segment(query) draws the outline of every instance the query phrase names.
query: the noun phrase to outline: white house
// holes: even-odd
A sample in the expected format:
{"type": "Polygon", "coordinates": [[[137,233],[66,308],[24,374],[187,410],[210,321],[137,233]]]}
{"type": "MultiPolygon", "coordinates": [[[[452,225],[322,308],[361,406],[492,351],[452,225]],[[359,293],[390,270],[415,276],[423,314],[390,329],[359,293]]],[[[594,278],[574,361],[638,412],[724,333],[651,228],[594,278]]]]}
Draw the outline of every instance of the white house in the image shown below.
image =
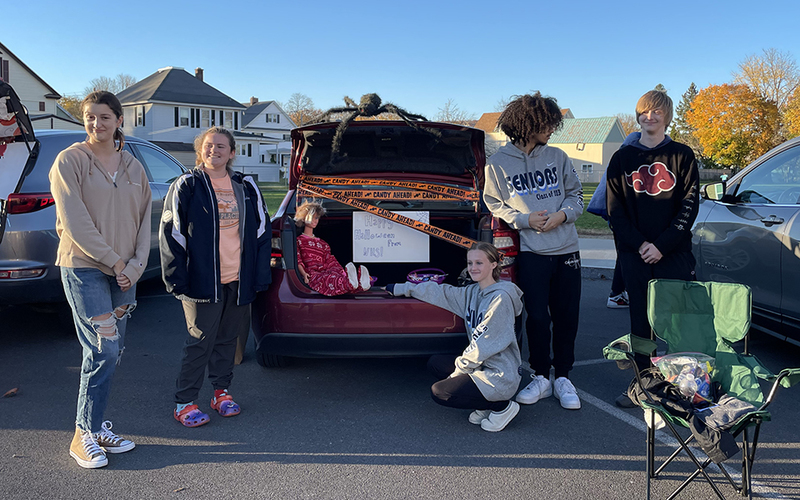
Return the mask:
{"type": "Polygon", "coordinates": [[[262,163],[278,166],[282,175],[290,160],[291,146],[291,140],[290,131],[297,126],[276,101],[269,101],[261,102],[255,97],[251,97],[250,102],[245,104],[247,108],[243,115],[243,131],[263,137],[259,150],[260,159],[262,163]]]}
{"type": "Polygon", "coordinates": [[[262,161],[261,146],[267,139],[243,129],[243,117],[247,107],[206,83],[202,69],[198,67],[193,75],[179,67],[165,67],[117,94],[122,104],[125,116],[123,130],[127,134],[151,141],[169,152],[184,165],[190,168],[195,167],[194,138],[210,126],[221,126],[232,131],[236,140],[237,156],[233,168],[251,174],[255,174],[262,181],[279,181],[279,165],[275,163],[270,164],[262,161]]]}
{"type": "Polygon", "coordinates": [[[60,129],[83,130],[84,126],[56,102],[62,96],[11,52],[7,47],[0,43],[0,79],[11,85],[19,97],[21,102],[28,110],[34,129],[60,129]]]}

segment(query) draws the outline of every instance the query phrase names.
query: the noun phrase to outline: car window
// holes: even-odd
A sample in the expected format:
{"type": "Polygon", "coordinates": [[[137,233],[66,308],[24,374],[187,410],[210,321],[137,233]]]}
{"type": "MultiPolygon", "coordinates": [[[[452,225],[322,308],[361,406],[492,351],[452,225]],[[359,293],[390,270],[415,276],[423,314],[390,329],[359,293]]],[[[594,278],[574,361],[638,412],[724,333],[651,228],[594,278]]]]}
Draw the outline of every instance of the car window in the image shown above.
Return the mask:
{"type": "Polygon", "coordinates": [[[140,144],[136,144],[136,148],[143,163],[148,170],[151,176],[152,182],[168,184],[184,172],[183,168],[174,160],[160,151],[145,145],[140,144]]]}
{"type": "Polygon", "coordinates": [[[33,171],[24,179],[21,191],[28,193],[42,193],[50,191],[50,183],[48,175],[56,157],[60,152],[76,142],[80,142],[86,135],[48,135],[36,138],[40,141],[40,150],[33,171]]]}
{"type": "Polygon", "coordinates": [[[744,176],[737,190],[737,202],[755,204],[800,204],[800,147],[793,147],[769,159],[744,176]]]}

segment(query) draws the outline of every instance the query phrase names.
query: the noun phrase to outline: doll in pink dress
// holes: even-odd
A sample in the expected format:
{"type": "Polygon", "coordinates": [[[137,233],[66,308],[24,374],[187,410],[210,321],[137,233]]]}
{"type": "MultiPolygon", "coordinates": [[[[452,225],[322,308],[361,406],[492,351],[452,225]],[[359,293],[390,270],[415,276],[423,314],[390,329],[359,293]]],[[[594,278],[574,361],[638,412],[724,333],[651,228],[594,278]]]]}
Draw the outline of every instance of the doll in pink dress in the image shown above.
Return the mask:
{"type": "Polygon", "coordinates": [[[354,264],[350,262],[343,268],[331,253],[330,246],[323,240],[314,236],[314,230],[317,226],[321,217],[325,214],[325,210],[319,203],[311,202],[304,202],[297,210],[295,217],[296,226],[304,228],[303,233],[297,237],[297,252],[298,270],[305,283],[317,292],[327,296],[333,296],[368,290],[370,286],[370,276],[367,268],[363,265],[357,270],[354,264]]]}

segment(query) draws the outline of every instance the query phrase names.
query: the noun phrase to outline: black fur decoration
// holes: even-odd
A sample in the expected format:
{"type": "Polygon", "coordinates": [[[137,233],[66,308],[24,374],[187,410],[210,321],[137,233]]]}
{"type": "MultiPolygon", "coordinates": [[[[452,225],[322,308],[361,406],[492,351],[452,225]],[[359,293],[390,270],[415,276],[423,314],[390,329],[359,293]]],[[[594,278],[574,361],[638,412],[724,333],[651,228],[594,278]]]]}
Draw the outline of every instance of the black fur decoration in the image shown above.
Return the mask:
{"type": "Polygon", "coordinates": [[[392,113],[397,115],[408,125],[418,130],[422,130],[437,139],[441,140],[441,131],[422,126],[414,122],[428,121],[424,116],[413,114],[391,103],[382,104],[381,98],[375,93],[363,95],[357,107],[354,101],[348,97],[344,97],[347,107],[332,108],[325,112],[315,123],[328,121],[331,115],[339,113],[351,113],[339,123],[333,138],[331,154],[331,164],[336,164],[346,159],[346,155],[340,155],[341,144],[346,130],[350,123],[360,116],[365,117],[373,117],[385,113],[392,113]]]}

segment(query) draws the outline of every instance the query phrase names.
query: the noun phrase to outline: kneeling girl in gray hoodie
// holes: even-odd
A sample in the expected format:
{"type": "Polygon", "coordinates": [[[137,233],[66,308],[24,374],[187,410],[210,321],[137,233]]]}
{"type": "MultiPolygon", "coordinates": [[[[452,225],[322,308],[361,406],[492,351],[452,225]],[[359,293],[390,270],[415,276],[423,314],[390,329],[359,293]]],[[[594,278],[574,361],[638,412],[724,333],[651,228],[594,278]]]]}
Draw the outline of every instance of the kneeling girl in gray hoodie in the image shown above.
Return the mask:
{"type": "Polygon", "coordinates": [[[519,405],[511,400],[519,387],[521,377],[517,371],[521,363],[520,352],[515,333],[515,317],[522,313],[522,291],[513,283],[500,281],[499,252],[490,243],[480,242],[472,246],[467,255],[467,270],[475,283],[465,287],[457,287],[430,282],[418,284],[406,283],[386,285],[386,290],[393,295],[413,297],[457,314],[465,320],[470,343],[459,357],[436,355],[429,358],[428,369],[440,380],[431,387],[431,395],[435,402],[444,406],[474,410],[468,418],[471,423],[481,425],[482,429],[492,432],[501,431],[518,413],[519,405]]]}

